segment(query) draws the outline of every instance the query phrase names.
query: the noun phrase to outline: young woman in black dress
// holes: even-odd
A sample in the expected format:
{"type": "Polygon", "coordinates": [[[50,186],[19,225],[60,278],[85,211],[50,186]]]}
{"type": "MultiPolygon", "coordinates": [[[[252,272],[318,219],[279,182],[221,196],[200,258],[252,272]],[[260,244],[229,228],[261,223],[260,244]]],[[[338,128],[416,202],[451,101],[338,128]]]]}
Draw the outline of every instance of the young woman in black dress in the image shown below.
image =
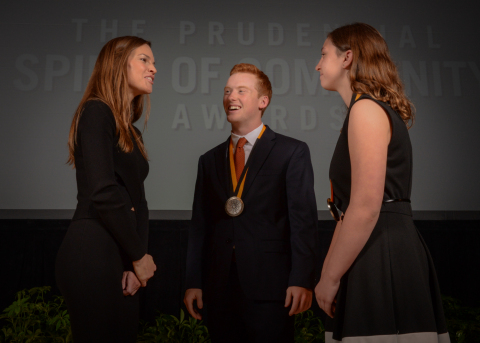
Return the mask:
{"type": "Polygon", "coordinates": [[[132,125],[140,118],[146,104],[145,123],[148,117],[149,95],[152,91],[155,73],[154,58],[149,42],[137,37],[127,37],[114,38],[104,46],[100,53],[83,97],[74,115],[69,136],[69,163],[75,166],[78,192],[78,203],[73,219],[58,253],[56,263],[57,284],[65,298],[71,321],[74,343],[91,342],[135,342],[139,316],[139,302],[137,290],[152,277],[156,267],[151,256],[147,254],[148,230],[148,212],[143,183],[148,173],[148,162],[140,131],[132,125]]]}
{"type": "Polygon", "coordinates": [[[413,224],[410,200],[412,177],[412,152],[408,129],[414,118],[413,107],[405,95],[397,69],[390,56],[387,45],[377,30],[366,24],[357,23],[338,28],[330,33],[322,48],[322,57],[316,68],[320,73],[321,87],[339,93],[349,109],[335,149],[329,172],[332,189],[329,204],[338,221],[315,293],[319,305],[330,317],[327,323],[326,342],[371,343],[400,342],[411,343],[450,342],[446,327],[435,270],[427,247],[413,224]]]}

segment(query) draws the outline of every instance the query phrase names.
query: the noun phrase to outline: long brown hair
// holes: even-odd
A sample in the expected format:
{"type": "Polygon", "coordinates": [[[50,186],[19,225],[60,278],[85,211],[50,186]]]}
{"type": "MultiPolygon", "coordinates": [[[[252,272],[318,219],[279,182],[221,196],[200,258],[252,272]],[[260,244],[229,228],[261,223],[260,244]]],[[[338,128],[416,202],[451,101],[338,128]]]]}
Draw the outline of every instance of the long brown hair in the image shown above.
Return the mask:
{"type": "Polygon", "coordinates": [[[384,39],[378,31],[370,25],[362,23],[355,23],[340,27],[329,33],[328,37],[340,52],[352,51],[353,58],[349,75],[351,83],[351,88],[353,92],[358,93],[367,94],[380,101],[388,103],[401,117],[409,129],[412,126],[415,118],[414,107],[404,92],[404,87],[395,64],[391,59],[387,44],[384,39]]]}
{"type": "Polygon", "coordinates": [[[140,136],[137,133],[132,124],[138,120],[141,116],[145,106],[145,121],[144,126],[145,128],[148,120],[150,105],[149,94],[138,95],[130,103],[127,73],[127,67],[128,59],[133,50],[145,44],[151,46],[150,42],[138,37],[130,36],[125,36],[112,39],[106,43],[102,49],[96,61],[92,74],[88,83],[84,94],[77,108],[73,118],[70,130],[68,143],[69,151],[69,158],[67,163],[75,165],[75,159],[74,154],[77,141],[77,134],[78,124],[84,108],[85,103],[90,100],[99,100],[108,105],[114,116],[116,127],[116,133],[119,137],[118,144],[122,151],[128,153],[133,151],[134,145],[130,133],[131,133],[145,159],[148,159],[145,148],[140,136]]]}

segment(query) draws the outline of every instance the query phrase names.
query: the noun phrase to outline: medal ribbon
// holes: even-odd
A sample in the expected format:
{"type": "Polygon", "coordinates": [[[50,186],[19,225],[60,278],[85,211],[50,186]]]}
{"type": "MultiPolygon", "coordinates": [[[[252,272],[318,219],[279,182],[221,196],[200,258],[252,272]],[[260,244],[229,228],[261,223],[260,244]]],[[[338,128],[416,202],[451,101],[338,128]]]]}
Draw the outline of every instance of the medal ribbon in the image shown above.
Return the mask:
{"type": "Polygon", "coordinates": [[[238,183],[237,182],[236,174],[235,170],[234,157],[233,150],[234,152],[233,142],[230,138],[229,155],[230,167],[230,171],[233,189],[234,195],[240,198],[243,192],[244,185],[248,169],[254,149],[258,141],[262,136],[265,130],[266,130],[266,126],[264,125],[250,153],[247,163],[244,167],[242,174],[240,176],[238,183]]]}

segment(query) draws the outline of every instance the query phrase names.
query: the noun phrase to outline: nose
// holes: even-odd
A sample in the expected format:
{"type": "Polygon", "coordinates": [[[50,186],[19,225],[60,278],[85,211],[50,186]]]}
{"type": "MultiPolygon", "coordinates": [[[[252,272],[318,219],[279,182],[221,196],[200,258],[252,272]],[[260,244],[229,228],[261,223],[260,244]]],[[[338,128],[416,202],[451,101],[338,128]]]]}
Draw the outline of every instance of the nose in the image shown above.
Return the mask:
{"type": "Polygon", "coordinates": [[[232,91],[227,95],[227,99],[230,100],[234,100],[236,98],[235,93],[236,92],[232,91]]]}
{"type": "Polygon", "coordinates": [[[157,70],[154,64],[151,64],[150,71],[151,72],[154,74],[156,74],[157,70]]]}
{"type": "Polygon", "coordinates": [[[320,71],[321,67],[320,69],[320,61],[319,61],[315,68],[316,71],[320,71]]]}

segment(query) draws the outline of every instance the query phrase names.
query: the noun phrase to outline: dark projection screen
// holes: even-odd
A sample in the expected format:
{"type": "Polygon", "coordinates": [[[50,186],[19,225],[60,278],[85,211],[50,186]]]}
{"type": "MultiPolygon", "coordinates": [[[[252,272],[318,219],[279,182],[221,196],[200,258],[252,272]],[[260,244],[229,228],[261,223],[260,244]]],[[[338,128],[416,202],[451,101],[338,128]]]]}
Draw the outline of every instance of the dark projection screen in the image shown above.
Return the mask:
{"type": "MultiPolygon", "coordinates": [[[[382,33],[398,66],[408,94],[416,107],[417,121],[410,131],[414,152],[413,208],[417,210],[480,211],[479,188],[480,73],[478,12],[473,1],[440,3],[408,0],[399,2],[373,1],[290,1],[284,4],[278,1],[112,1],[89,1],[72,0],[12,2],[4,5],[0,14],[2,33],[1,76],[2,122],[0,126],[1,162],[0,174],[1,186],[0,209],[73,209],[76,205],[75,171],[66,165],[68,133],[73,114],[81,98],[98,53],[106,41],[120,35],[137,35],[151,41],[158,71],[151,99],[151,115],[144,138],[150,159],[150,172],[146,182],[147,199],[151,210],[191,210],[198,157],[225,140],[230,132],[222,104],[223,88],[233,65],[240,62],[256,63],[270,78],[274,88],[272,102],[264,116],[264,122],[277,132],[305,141],[310,147],[315,174],[315,190],[319,210],[325,210],[325,200],[329,195],[328,167],[346,111],[340,96],[321,89],[318,72],[314,70],[324,40],[329,31],[341,25],[357,21],[369,23],[382,33]]],[[[143,128],[143,117],[136,125],[143,128]]]]}

